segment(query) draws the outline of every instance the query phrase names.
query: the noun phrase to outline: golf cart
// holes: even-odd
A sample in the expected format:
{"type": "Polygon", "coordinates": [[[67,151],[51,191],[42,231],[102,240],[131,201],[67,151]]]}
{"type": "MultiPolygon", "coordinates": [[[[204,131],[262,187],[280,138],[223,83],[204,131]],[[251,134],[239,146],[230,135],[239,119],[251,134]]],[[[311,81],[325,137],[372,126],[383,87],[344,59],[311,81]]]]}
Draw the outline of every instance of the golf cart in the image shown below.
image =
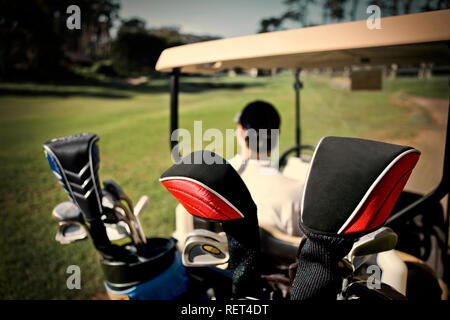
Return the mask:
{"type": "MultiPolygon", "coordinates": [[[[412,265],[421,280],[425,274],[437,290],[431,290],[440,296],[445,290],[423,261],[398,247],[404,254],[394,250],[398,238],[402,238],[416,216],[430,217],[439,201],[449,192],[448,144],[446,145],[442,181],[433,192],[415,201],[406,201],[408,206],[389,216],[395,203],[419,157],[419,152],[414,148],[352,138],[326,137],[315,147],[301,145],[300,116],[300,70],[309,68],[360,65],[378,65],[396,62],[448,61],[448,42],[450,38],[450,10],[382,19],[382,30],[369,30],[363,21],[285,31],[186,45],[165,50],[157,63],[157,70],[171,73],[171,135],[178,127],[178,106],[179,78],[182,73],[209,73],[235,67],[250,68],[289,68],[295,70],[296,110],[296,145],[281,156],[282,161],[292,152],[299,159],[305,149],[314,149],[314,157],[308,165],[308,179],[303,216],[308,212],[309,228],[336,237],[342,230],[348,232],[343,248],[348,249],[341,257],[323,248],[325,255],[338,259],[324,271],[336,281],[345,277],[340,295],[342,299],[357,297],[388,299],[417,298],[411,295],[409,275],[412,265]],[[334,206],[322,206],[318,211],[305,209],[311,205],[326,204],[331,193],[338,196],[342,190],[333,184],[337,172],[350,182],[348,186],[359,185],[349,192],[349,198],[361,208],[370,207],[370,211],[339,210],[330,227],[321,224],[328,219],[316,219],[334,206]],[[356,274],[372,264],[378,264],[383,270],[380,288],[367,290],[368,279],[356,274]],[[332,189],[312,188],[323,170],[323,163],[329,172],[325,177],[332,189]],[[358,173],[359,167],[346,164],[348,154],[350,159],[367,165],[362,180],[358,173]],[[336,149],[345,151],[339,160],[330,150],[336,149]],[[373,194],[382,196],[390,201],[376,201],[373,194]],[[395,197],[390,193],[384,192],[395,188],[395,197]],[[368,150],[379,150],[377,157],[368,150]],[[371,207],[368,200],[375,200],[371,207]],[[377,188],[381,185],[392,188],[377,188]]],[[[96,146],[97,136],[91,133],[50,140],[44,146],[48,161],[55,175],[74,203],[55,208],[54,217],[58,220],[61,234],[58,241],[75,241],[81,237],[78,226],[85,227],[99,253],[108,293],[114,299],[156,299],[205,298],[205,289],[213,288],[215,299],[256,297],[261,298],[286,298],[282,285],[288,291],[291,284],[297,297],[303,297],[298,288],[310,288],[297,282],[314,278],[315,270],[304,265],[300,255],[311,246],[307,243],[312,239],[289,237],[270,227],[257,225],[256,208],[243,181],[230,165],[207,165],[203,163],[193,169],[183,163],[174,165],[162,174],[160,181],[184,206],[194,208],[188,212],[203,219],[188,219],[189,214],[177,220],[178,251],[174,239],[146,238],[137,218],[145,203],[145,198],[135,206],[115,181],[103,181],[103,190],[98,176],[99,152],[96,146]],[[275,267],[284,266],[290,277],[264,274],[267,260],[259,260],[260,250],[265,259],[273,259],[275,267]],[[123,226],[121,233],[132,239],[132,243],[125,244],[113,243],[113,232],[108,230],[108,225],[123,226]],[[297,276],[304,271],[313,273],[310,277],[297,276]],[[226,264],[230,267],[224,270],[212,266],[226,264]],[[216,233],[219,226],[227,236],[216,233]],[[262,285],[259,274],[267,276],[262,285]]],[[[446,220],[442,259],[448,276],[448,219],[446,220]]],[[[197,151],[186,157],[198,155],[210,155],[207,151],[197,151]]],[[[430,293],[419,286],[417,291],[430,293]]],[[[171,140],[172,149],[177,144],[171,140]]],[[[337,298],[332,291],[331,299],[337,298]]]]}
{"type": "MultiPolygon", "coordinates": [[[[295,144],[281,155],[279,163],[285,174],[307,169],[309,165],[302,156],[302,150],[314,150],[314,146],[302,144],[300,122],[300,92],[302,85],[300,78],[301,70],[318,68],[359,66],[366,67],[404,63],[408,64],[425,62],[448,63],[449,59],[450,24],[450,9],[431,12],[391,17],[381,19],[382,29],[369,30],[365,21],[359,21],[291,30],[266,33],[234,38],[196,43],[170,48],[163,51],[156,65],[157,71],[170,73],[170,116],[171,150],[178,144],[175,133],[178,128],[178,118],[180,79],[181,74],[211,74],[234,68],[248,69],[253,68],[267,69],[280,68],[294,70],[295,108],[295,144]],[[294,152],[294,159],[286,160],[294,152]]],[[[446,283],[450,283],[450,262],[448,254],[449,234],[448,204],[445,216],[440,202],[449,192],[449,133],[447,124],[446,142],[441,181],[430,194],[422,196],[403,192],[392,214],[385,224],[399,234],[400,239],[411,237],[409,228],[419,228],[421,232],[425,231],[423,243],[430,243],[432,224],[421,228],[413,222],[419,216],[425,217],[422,221],[439,221],[438,227],[445,235],[443,240],[438,242],[442,254],[439,258],[444,265],[443,277],[446,283]]],[[[269,253],[281,262],[287,264],[294,262],[301,239],[287,236],[272,228],[262,226],[261,231],[262,250],[269,253]]],[[[177,214],[177,229],[174,235],[182,247],[189,232],[193,229],[202,228],[217,231],[217,224],[206,222],[186,214],[177,214]]],[[[417,255],[419,250],[404,242],[402,246],[396,248],[417,255]]],[[[424,254],[418,257],[425,261],[430,256],[430,249],[428,244],[424,254]]],[[[403,254],[403,259],[411,262],[414,258],[403,254]]]]}

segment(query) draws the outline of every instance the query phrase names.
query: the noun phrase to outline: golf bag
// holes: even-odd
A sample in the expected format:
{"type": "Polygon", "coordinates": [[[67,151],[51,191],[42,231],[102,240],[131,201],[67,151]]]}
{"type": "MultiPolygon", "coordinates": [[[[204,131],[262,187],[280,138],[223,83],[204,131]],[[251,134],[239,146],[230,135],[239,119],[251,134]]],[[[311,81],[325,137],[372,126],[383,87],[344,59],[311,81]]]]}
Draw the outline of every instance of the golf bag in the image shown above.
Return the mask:
{"type": "MultiPolygon", "coordinates": [[[[56,239],[62,243],[69,243],[82,238],[78,234],[70,239],[67,235],[74,225],[84,228],[99,253],[107,292],[111,299],[146,299],[150,300],[203,299],[214,298],[219,300],[255,298],[260,299],[319,299],[323,300],[346,299],[404,299],[412,287],[404,268],[405,254],[400,260],[394,250],[398,238],[392,230],[380,228],[389,215],[419,157],[419,152],[412,148],[359,139],[329,137],[322,139],[314,154],[305,188],[300,226],[307,237],[292,239],[278,236],[276,229],[258,226],[257,209],[247,188],[237,172],[221,157],[209,151],[198,151],[189,155],[162,174],[160,180],[164,187],[201,223],[217,232],[223,231],[225,235],[197,231],[190,236],[180,253],[175,239],[148,238],[144,235],[131,201],[116,182],[109,180],[103,182],[104,190],[100,187],[98,174],[99,160],[96,135],[83,134],[49,141],[43,147],[53,172],[73,203],[70,214],[56,210],[55,218],[59,220],[60,230],[56,239]],[[368,290],[368,279],[363,274],[370,265],[387,265],[382,258],[388,256],[399,261],[396,268],[386,267],[382,279],[386,279],[380,289],[368,290]],[[115,243],[109,226],[118,227],[125,223],[123,234],[132,240],[126,243],[115,243]]],[[[442,291],[436,278],[422,268],[417,273],[427,286],[431,283],[436,296],[442,291]]],[[[414,265],[424,266],[418,258],[414,265]]]]}
{"type": "Polygon", "coordinates": [[[178,299],[189,292],[190,284],[185,268],[181,262],[180,254],[176,248],[176,240],[160,238],[139,238],[136,219],[127,210],[134,211],[131,202],[117,184],[113,181],[104,182],[105,186],[116,187],[106,190],[102,190],[99,183],[98,170],[100,161],[98,148],[96,143],[99,139],[95,134],[81,134],[52,140],[44,144],[44,151],[53,172],[75,206],[75,213],[78,208],[80,215],[72,213],[69,219],[67,214],[58,214],[61,229],[59,235],[63,240],[71,224],[75,222],[85,228],[101,257],[100,261],[105,279],[105,286],[110,297],[114,299],[132,299],[169,300],[178,299]],[[106,222],[119,224],[120,220],[127,220],[129,235],[136,243],[119,245],[111,243],[106,227],[106,222]],[[103,205],[103,194],[111,195],[113,190],[117,191],[115,195],[117,208],[108,208],[103,205]],[[121,205],[119,197],[128,201],[129,209],[121,205]]]}

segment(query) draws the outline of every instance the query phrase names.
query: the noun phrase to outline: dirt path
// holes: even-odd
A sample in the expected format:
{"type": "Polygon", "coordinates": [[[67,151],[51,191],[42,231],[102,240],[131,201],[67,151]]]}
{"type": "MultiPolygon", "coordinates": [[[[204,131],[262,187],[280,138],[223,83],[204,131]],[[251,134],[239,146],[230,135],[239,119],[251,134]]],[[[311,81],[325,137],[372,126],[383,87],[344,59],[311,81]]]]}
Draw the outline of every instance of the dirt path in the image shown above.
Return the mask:
{"type": "MultiPolygon", "coordinates": [[[[407,190],[423,194],[429,193],[438,185],[442,177],[443,163],[449,105],[449,100],[429,98],[414,96],[408,96],[398,101],[393,102],[410,108],[412,113],[417,112],[417,107],[427,112],[431,119],[430,123],[423,129],[418,131],[416,135],[409,139],[404,139],[390,140],[394,143],[404,144],[412,146],[421,151],[421,156],[415,170],[413,172],[405,188],[407,190]]],[[[427,262],[441,277],[443,270],[441,264],[432,253],[431,257],[427,262]]],[[[448,196],[440,201],[444,209],[444,214],[447,212],[448,196]]]]}
{"type": "MultiPolygon", "coordinates": [[[[385,139],[385,141],[394,143],[410,145],[421,151],[422,153],[419,161],[405,188],[411,191],[421,193],[427,193],[433,190],[441,180],[442,174],[445,140],[446,131],[449,108],[449,104],[448,100],[413,96],[407,96],[400,99],[394,99],[395,103],[411,108],[411,112],[416,112],[417,108],[421,108],[427,112],[432,119],[425,129],[418,131],[416,135],[409,139],[385,139]]],[[[442,203],[445,210],[448,204],[445,199],[442,203]]]]}

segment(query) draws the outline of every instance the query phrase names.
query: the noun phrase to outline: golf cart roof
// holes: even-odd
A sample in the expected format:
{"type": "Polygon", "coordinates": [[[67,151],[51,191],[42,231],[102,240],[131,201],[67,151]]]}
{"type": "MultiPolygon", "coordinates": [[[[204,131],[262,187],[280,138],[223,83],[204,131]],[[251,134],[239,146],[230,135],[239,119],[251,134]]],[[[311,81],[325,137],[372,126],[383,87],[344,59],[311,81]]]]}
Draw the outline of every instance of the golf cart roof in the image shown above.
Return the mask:
{"type": "Polygon", "coordinates": [[[258,34],[240,37],[189,44],[166,49],[162,53],[156,65],[156,71],[169,72],[177,68],[186,73],[211,73],[235,67],[248,68],[300,68],[305,69],[325,67],[338,67],[362,64],[380,65],[390,63],[449,62],[450,20],[450,10],[439,10],[430,12],[382,18],[381,23],[381,29],[369,29],[365,20],[258,34]]]}

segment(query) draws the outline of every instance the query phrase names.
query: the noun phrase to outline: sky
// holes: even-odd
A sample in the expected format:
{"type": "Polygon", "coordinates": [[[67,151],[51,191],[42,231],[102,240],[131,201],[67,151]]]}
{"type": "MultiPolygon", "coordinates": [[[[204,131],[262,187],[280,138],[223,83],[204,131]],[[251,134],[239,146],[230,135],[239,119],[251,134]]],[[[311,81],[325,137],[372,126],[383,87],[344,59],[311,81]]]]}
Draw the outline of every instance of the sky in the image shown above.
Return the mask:
{"type": "Polygon", "coordinates": [[[175,26],[180,27],[180,32],[227,37],[233,37],[253,34],[259,31],[260,21],[264,18],[281,15],[285,10],[286,7],[282,4],[283,0],[146,0],[121,0],[120,18],[130,18],[136,15],[146,21],[148,27],[175,26]]]}
{"type": "MultiPolygon", "coordinates": [[[[147,28],[172,27],[178,27],[182,33],[191,33],[199,35],[209,35],[227,38],[253,34],[258,32],[260,28],[260,21],[265,18],[278,17],[285,13],[288,7],[283,4],[284,0],[121,0],[121,9],[119,14],[122,19],[128,19],[134,17],[138,17],[146,21],[147,28]]],[[[309,23],[320,23],[322,15],[320,5],[314,5],[309,8],[308,17],[309,23]]],[[[358,1],[356,20],[366,19],[371,15],[366,12],[369,0],[358,1]]],[[[301,27],[300,23],[285,21],[282,28],[289,29],[301,27]]],[[[426,0],[415,0],[412,7],[419,7],[424,4],[426,0]]],[[[120,23],[118,21],[112,31],[112,36],[114,37],[120,23]]],[[[351,0],[346,5],[351,6],[351,0]]]]}

